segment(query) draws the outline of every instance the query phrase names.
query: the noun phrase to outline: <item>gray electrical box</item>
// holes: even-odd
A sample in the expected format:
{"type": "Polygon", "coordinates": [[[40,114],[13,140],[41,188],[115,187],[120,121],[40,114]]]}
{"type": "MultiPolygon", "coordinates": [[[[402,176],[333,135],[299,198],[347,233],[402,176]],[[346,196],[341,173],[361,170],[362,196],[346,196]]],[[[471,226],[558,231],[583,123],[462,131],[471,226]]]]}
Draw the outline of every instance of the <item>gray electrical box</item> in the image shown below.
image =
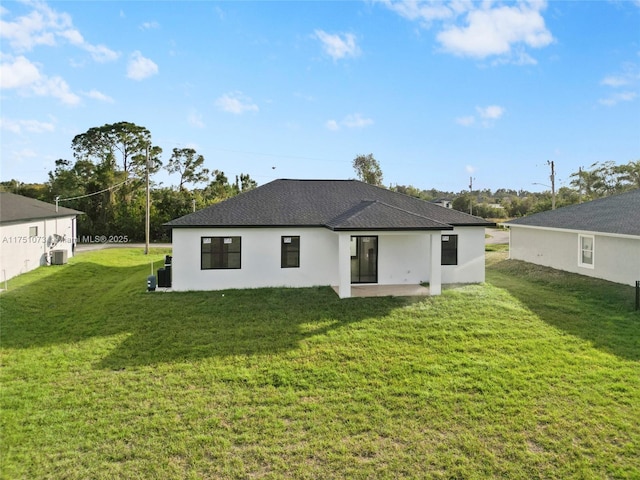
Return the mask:
{"type": "Polygon", "coordinates": [[[62,265],[67,263],[67,254],[68,254],[67,250],[53,250],[51,253],[51,264],[54,265],[62,265]]]}

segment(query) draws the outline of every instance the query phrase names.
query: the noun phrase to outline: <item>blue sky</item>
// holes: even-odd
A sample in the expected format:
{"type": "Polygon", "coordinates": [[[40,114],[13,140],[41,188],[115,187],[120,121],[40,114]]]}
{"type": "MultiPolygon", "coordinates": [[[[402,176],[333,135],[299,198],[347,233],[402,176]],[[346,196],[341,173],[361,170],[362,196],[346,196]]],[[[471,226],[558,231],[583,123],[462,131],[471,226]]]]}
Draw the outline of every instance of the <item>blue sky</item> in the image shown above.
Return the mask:
{"type": "MultiPolygon", "coordinates": [[[[207,168],[223,170],[229,178],[248,172],[260,185],[276,178],[353,178],[352,160],[359,154],[372,153],[381,164],[385,183],[457,191],[467,188],[472,175],[475,188],[546,189],[533,183],[549,184],[549,159],[555,161],[558,186],[568,184],[570,174],[597,161],[623,163],[640,159],[640,1],[519,2],[386,1],[190,2],[3,2],[0,8],[0,128],[1,179],[43,183],[57,158],[73,159],[70,145],[74,136],[107,123],[127,121],[148,127],[166,162],[173,148],[193,147],[205,157],[207,168]]],[[[179,179],[162,172],[154,180],[170,186],[179,179]]]]}

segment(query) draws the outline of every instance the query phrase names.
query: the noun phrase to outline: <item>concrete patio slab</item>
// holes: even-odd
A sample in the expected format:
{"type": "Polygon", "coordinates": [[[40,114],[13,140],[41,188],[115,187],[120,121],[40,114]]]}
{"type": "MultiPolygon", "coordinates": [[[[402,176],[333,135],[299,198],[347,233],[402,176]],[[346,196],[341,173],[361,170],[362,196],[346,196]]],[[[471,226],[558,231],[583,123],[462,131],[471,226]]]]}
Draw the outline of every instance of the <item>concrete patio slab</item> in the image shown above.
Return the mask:
{"type": "MultiPolygon", "coordinates": [[[[360,285],[351,285],[351,297],[369,297],[392,296],[410,297],[417,296],[426,296],[430,295],[429,288],[421,285],[388,285],[366,284],[360,285]]],[[[332,286],[332,289],[338,294],[338,286],[332,286]]]]}

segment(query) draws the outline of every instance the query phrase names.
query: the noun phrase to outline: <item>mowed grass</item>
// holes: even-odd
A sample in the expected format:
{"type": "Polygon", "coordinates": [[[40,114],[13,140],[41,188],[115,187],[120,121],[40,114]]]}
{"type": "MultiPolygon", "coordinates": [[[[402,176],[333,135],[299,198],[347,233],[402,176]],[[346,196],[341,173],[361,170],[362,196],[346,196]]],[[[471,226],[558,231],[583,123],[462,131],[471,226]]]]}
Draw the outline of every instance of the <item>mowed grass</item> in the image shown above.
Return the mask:
{"type": "MultiPolygon", "coordinates": [[[[6,479],[219,478],[513,478],[640,478],[640,314],[633,311],[634,289],[506,260],[503,252],[488,253],[487,284],[447,288],[440,297],[415,299],[381,298],[339,300],[329,288],[236,290],[222,292],[146,293],[149,259],[136,249],[119,249],[80,254],[67,265],[42,268],[9,282],[9,291],[0,295],[2,331],[1,408],[1,475],[6,479]]],[[[151,256],[161,267],[164,252],[155,250],[151,256]]]]}

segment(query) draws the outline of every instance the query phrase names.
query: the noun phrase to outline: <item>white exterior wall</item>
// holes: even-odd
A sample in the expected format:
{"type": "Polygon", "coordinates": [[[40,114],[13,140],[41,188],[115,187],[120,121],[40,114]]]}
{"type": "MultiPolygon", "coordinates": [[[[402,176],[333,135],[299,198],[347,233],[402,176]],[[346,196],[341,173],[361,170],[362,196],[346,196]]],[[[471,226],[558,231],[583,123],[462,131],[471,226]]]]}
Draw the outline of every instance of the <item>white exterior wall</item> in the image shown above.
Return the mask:
{"type": "Polygon", "coordinates": [[[73,243],[76,232],[75,227],[75,217],[63,217],[54,219],[38,220],[0,225],[0,282],[4,281],[48,263],[48,256],[52,250],[67,250],[67,257],[71,258],[73,254],[73,243]],[[52,244],[54,234],[61,235],[65,239],[54,246],[52,244]],[[30,227],[37,227],[38,231],[35,237],[29,237],[30,227]]]}
{"type": "Polygon", "coordinates": [[[418,233],[396,232],[358,232],[353,235],[378,236],[378,284],[385,285],[410,284],[418,284],[429,280],[429,262],[430,254],[429,243],[430,235],[423,232],[418,233]]]}
{"type": "Polygon", "coordinates": [[[323,228],[247,228],[243,229],[225,228],[174,228],[172,240],[173,253],[172,268],[172,289],[177,291],[186,290],[217,290],[237,288],[282,287],[305,287],[338,284],[338,237],[335,233],[323,228]],[[241,269],[217,269],[201,270],[201,236],[241,236],[241,269]],[[300,268],[281,268],[281,236],[300,236],[300,268]]]}
{"type": "Polygon", "coordinates": [[[622,284],[635,285],[635,281],[640,280],[640,238],[627,236],[613,236],[590,232],[551,230],[539,228],[526,228],[514,226],[510,226],[510,258],[524,261],[561,270],[599,278],[622,284]],[[594,235],[594,268],[582,267],[578,265],[580,248],[579,239],[579,234],[594,235]]]}
{"type": "Polygon", "coordinates": [[[192,290],[217,290],[237,288],[284,287],[305,287],[325,285],[340,286],[344,289],[350,280],[348,248],[350,236],[378,236],[378,285],[431,283],[431,238],[433,234],[435,245],[440,246],[440,234],[458,234],[458,266],[442,266],[441,283],[472,283],[484,281],[484,228],[464,227],[445,232],[336,232],[321,228],[173,228],[172,289],[177,291],[192,290]],[[241,269],[216,269],[202,270],[200,265],[201,237],[241,236],[241,269]],[[281,268],[281,236],[300,236],[300,268],[281,268]],[[339,262],[339,238],[345,239],[344,260],[339,262]],[[340,267],[343,271],[341,282],[340,267]]]}
{"type": "MultiPolygon", "coordinates": [[[[485,229],[480,227],[457,227],[453,230],[426,232],[413,232],[401,231],[395,232],[379,231],[351,232],[350,235],[378,237],[378,284],[416,284],[424,282],[431,282],[430,266],[431,252],[431,238],[432,234],[437,240],[436,244],[440,249],[441,235],[458,235],[458,265],[441,266],[441,278],[442,284],[453,283],[479,283],[485,281],[485,229]]],[[[438,264],[440,258],[438,254],[438,264]]]]}
{"type": "Polygon", "coordinates": [[[442,232],[443,235],[458,234],[458,265],[448,265],[442,266],[442,284],[467,283],[480,283],[485,281],[485,229],[478,227],[456,227],[453,231],[442,232]]]}

